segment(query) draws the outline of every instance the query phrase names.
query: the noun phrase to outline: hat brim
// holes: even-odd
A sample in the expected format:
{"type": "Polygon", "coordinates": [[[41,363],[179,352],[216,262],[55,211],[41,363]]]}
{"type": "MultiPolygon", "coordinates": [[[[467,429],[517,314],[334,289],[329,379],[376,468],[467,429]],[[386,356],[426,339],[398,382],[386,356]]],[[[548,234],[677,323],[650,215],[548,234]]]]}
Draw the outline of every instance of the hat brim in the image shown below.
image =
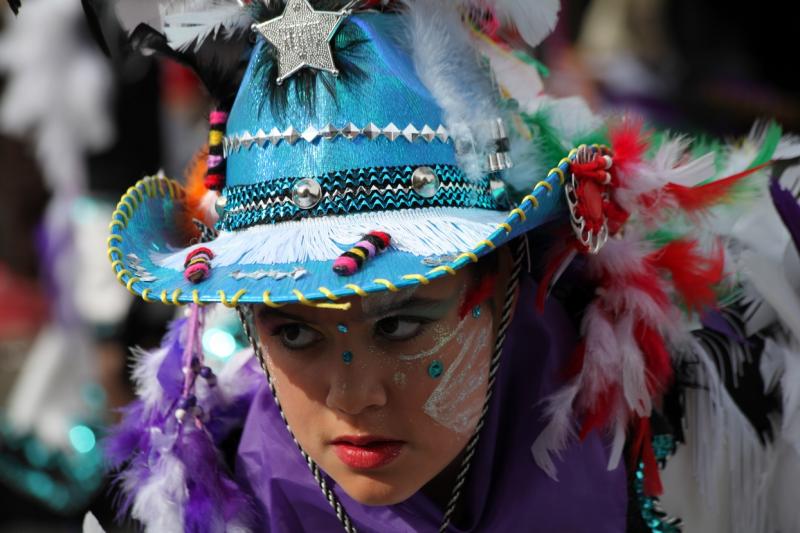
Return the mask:
{"type": "Polygon", "coordinates": [[[431,208],[364,213],[263,225],[233,232],[222,232],[214,241],[191,245],[192,235],[185,229],[187,220],[186,195],[180,184],[164,177],[145,178],[129,189],[121,199],[111,221],[108,254],[118,279],[129,291],[145,300],[177,305],[189,303],[222,303],[231,307],[241,304],[263,303],[273,306],[295,303],[336,306],[337,300],[355,295],[361,296],[429,283],[439,277],[450,275],[511,240],[563,214],[565,205],[562,189],[567,163],[563,163],[539,182],[517,207],[507,212],[481,209],[431,208]],[[346,251],[372,229],[392,234],[392,245],[388,250],[369,260],[353,276],[341,276],[333,271],[333,262],[338,255],[346,251]],[[185,279],[183,262],[188,254],[201,245],[214,252],[209,276],[197,284],[185,279]]]}

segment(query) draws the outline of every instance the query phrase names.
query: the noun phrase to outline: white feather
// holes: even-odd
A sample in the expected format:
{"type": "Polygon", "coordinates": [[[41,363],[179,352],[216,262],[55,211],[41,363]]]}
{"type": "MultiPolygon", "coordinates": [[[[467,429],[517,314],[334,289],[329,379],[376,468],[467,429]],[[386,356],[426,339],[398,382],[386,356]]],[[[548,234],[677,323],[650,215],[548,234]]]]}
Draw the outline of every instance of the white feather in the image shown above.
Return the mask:
{"type": "MultiPolygon", "coordinates": [[[[131,512],[132,517],[143,523],[146,533],[157,533],[177,531],[183,531],[184,521],[184,506],[188,498],[188,491],[185,481],[185,466],[171,451],[174,441],[174,436],[170,437],[163,434],[156,428],[151,428],[151,438],[153,445],[159,449],[160,454],[150,469],[150,475],[146,483],[140,487],[135,496],[131,512]]],[[[135,486],[136,480],[130,480],[130,484],[135,486]]]]}
{"type": "Polygon", "coordinates": [[[132,379],[136,387],[136,394],[142,401],[146,410],[151,410],[160,407],[163,397],[163,389],[158,379],[158,372],[165,358],[169,351],[167,348],[159,348],[148,351],[135,347],[130,350],[135,360],[132,375],[132,379]]]}
{"type": "MultiPolygon", "coordinates": [[[[214,252],[213,266],[260,264],[287,264],[300,262],[333,260],[362,238],[364,234],[379,228],[392,236],[392,248],[424,257],[459,253],[474,246],[493,232],[505,217],[505,213],[474,209],[442,208],[427,208],[312,218],[300,221],[291,221],[278,224],[266,224],[235,232],[222,232],[213,242],[202,244],[214,252]]],[[[160,266],[182,271],[188,249],[174,254],[154,254],[150,257],[160,266]]]]}
{"type": "Polygon", "coordinates": [[[486,156],[494,141],[489,123],[500,116],[495,104],[495,96],[488,73],[479,64],[477,52],[472,45],[469,35],[457,11],[444,4],[427,0],[405,0],[408,8],[405,17],[411,52],[417,74],[443,110],[445,123],[459,150],[459,163],[470,179],[479,179],[485,172],[486,156]]]}
{"type": "Polygon", "coordinates": [[[546,407],[543,415],[544,419],[549,421],[532,445],[531,452],[536,464],[552,479],[557,480],[557,470],[552,457],[559,457],[569,440],[575,436],[575,422],[571,406],[580,389],[580,381],[576,378],[574,381],[563,387],[545,400],[546,407]]]}
{"type": "Polygon", "coordinates": [[[197,50],[207,38],[217,36],[222,30],[229,34],[242,29],[246,29],[252,21],[246,10],[239,0],[179,0],[160,6],[160,10],[163,30],[168,39],[170,45],[176,50],[185,50],[192,46],[197,50]]]}
{"type": "Polygon", "coordinates": [[[644,357],[634,336],[634,313],[628,312],[619,317],[614,326],[615,333],[619,346],[619,365],[621,369],[623,394],[629,408],[641,417],[649,417],[652,406],[646,379],[644,357]]]}
{"type": "Polygon", "coordinates": [[[768,531],[767,492],[765,487],[773,459],[770,447],[762,445],[753,427],[730,396],[721,381],[711,356],[699,343],[694,340],[677,353],[679,360],[694,366],[693,376],[698,386],[685,389],[686,420],[692,454],[693,463],[699,490],[706,503],[710,505],[719,500],[718,490],[730,490],[730,499],[737,504],[730,507],[732,528],[733,533],[759,533],[768,531]],[[729,487],[721,487],[715,482],[721,469],[731,472],[729,487]],[[718,453],[725,449],[728,453],[718,453]]]}
{"type": "Polygon", "coordinates": [[[560,8],[560,0],[452,0],[456,3],[463,5],[466,9],[480,11],[486,6],[492,8],[499,21],[504,25],[516,27],[523,39],[531,46],[536,46],[554,30],[560,8]]]}

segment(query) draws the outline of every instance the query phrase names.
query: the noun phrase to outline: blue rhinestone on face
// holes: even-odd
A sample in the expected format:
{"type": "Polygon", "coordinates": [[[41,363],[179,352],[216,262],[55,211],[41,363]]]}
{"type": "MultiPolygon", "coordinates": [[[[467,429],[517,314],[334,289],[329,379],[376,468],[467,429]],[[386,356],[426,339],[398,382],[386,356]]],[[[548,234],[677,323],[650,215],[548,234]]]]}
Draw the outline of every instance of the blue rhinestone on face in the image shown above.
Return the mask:
{"type": "Polygon", "coordinates": [[[351,351],[346,351],[342,353],[342,358],[344,362],[344,363],[349,365],[351,363],[353,359],[353,355],[351,351]]]}
{"type": "Polygon", "coordinates": [[[348,327],[344,324],[339,323],[337,326],[338,331],[344,334],[349,332],[348,327]]]}
{"type": "Polygon", "coordinates": [[[481,308],[479,304],[472,309],[472,316],[475,318],[479,318],[481,314],[481,308]]]}
{"type": "Polygon", "coordinates": [[[442,375],[444,367],[441,361],[435,360],[428,366],[428,373],[430,377],[434,379],[438,379],[442,375]]]}

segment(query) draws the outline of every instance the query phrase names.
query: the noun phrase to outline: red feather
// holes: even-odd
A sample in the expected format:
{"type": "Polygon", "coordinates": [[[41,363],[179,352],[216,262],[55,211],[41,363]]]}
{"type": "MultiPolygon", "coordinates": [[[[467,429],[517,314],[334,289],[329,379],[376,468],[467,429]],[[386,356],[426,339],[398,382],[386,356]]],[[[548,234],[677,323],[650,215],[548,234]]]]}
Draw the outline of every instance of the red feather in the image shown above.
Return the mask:
{"type": "Polygon", "coordinates": [[[714,205],[730,200],[732,189],[749,176],[770,164],[769,162],[725,178],[693,187],[689,187],[673,183],[667,184],[664,188],[664,193],[673,196],[682,210],[689,212],[694,212],[707,209],[714,205]]]}
{"type": "Polygon", "coordinates": [[[669,384],[673,375],[673,369],[670,357],[663,338],[658,331],[648,326],[644,321],[640,320],[636,322],[634,334],[638,344],[644,356],[647,373],[648,388],[651,394],[661,394],[669,384]]]}
{"type": "Polygon", "coordinates": [[[659,468],[657,463],[652,445],[652,433],[649,418],[639,418],[634,422],[635,430],[635,436],[629,451],[630,466],[631,470],[635,469],[640,460],[644,466],[644,493],[648,496],[659,496],[663,491],[659,468]]]}
{"type": "Polygon", "coordinates": [[[613,170],[624,179],[629,177],[637,165],[641,163],[649,144],[649,135],[643,129],[643,121],[639,118],[627,117],[618,124],[612,127],[609,133],[613,155],[613,170]]]}
{"type": "Polygon", "coordinates": [[[724,253],[722,247],[718,247],[711,256],[702,255],[696,240],[677,240],[668,244],[652,254],[647,258],[650,263],[657,268],[665,270],[671,275],[672,284],[690,311],[702,311],[705,307],[715,305],[717,298],[713,288],[722,281],[724,270],[724,253]]]}
{"type": "Polygon", "coordinates": [[[592,406],[584,415],[581,425],[579,436],[580,440],[584,440],[591,431],[597,428],[604,428],[610,418],[613,409],[615,405],[615,400],[618,396],[618,388],[615,384],[603,390],[595,399],[592,406]]]}

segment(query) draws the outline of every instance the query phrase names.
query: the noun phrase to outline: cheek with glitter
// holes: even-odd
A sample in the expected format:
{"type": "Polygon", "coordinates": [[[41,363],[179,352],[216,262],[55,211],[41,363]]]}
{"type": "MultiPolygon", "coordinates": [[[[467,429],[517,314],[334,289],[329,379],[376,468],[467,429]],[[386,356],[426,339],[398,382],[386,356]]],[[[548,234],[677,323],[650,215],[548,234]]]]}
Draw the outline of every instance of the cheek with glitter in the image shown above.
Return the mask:
{"type": "Polygon", "coordinates": [[[393,377],[393,382],[398,388],[403,389],[406,387],[407,379],[407,375],[403,372],[396,372],[393,377]]]}
{"type": "Polygon", "coordinates": [[[460,345],[457,356],[440,377],[440,381],[423,406],[424,412],[439,424],[457,433],[466,433],[472,431],[479,418],[484,401],[486,384],[488,379],[489,355],[486,349],[489,345],[491,329],[491,321],[488,324],[471,331],[460,345]]]}

